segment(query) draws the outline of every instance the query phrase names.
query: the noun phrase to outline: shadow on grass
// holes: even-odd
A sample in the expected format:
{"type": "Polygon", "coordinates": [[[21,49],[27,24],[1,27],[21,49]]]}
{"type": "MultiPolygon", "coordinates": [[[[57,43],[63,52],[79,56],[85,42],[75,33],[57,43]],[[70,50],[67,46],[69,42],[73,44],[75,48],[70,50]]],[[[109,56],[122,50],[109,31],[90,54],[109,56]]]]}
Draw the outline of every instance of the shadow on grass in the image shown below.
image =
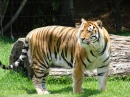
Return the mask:
{"type": "MultiPolygon", "coordinates": [[[[20,90],[24,90],[26,93],[30,95],[31,94],[37,94],[35,89],[33,85],[32,84],[31,80],[24,80],[25,78],[26,77],[21,74],[19,74],[13,71],[11,71],[9,72],[0,80],[1,84],[9,84],[9,88],[10,87],[15,89],[16,88],[20,91],[20,90]],[[16,87],[18,86],[19,86],[20,83],[21,84],[20,87],[16,87]],[[24,81],[26,82],[23,82],[24,81]],[[25,85],[22,85],[23,84],[25,85]],[[29,85],[30,84],[32,85],[29,85]]],[[[69,84],[64,84],[62,88],[56,88],[55,90],[54,86],[52,90],[51,88],[49,91],[53,96],[54,94],[57,95],[57,93],[60,97],[60,95],[64,95],[68,96],[66,95],[78,96],[72,93],[72,86],[69,84]]],[[[86,88],[82,89],[84,90],[84,93],[78,94],[79,97],[86,97],[98,94],[101,93],[96,89],[86,88]]],[[[58,87],[58,85],[57,83],[55,87],[58,87]]],[[[7,91],[9,91],[8,89],[7,91]]]]}
{"type": "Polygon", "coordinates": [[[29,90],[31,89],[28,89],[24,87],[23,88],[26,92],[28,94],[37,94],[36,90],[34,89],[36,88],[29,90]]]}
{"type": "MultiPolygon", "coordinates": [[[[79,95],[78,93],[79,97],[87,97],[101,93],[100,91],[92,89],[84,89],[83,88],[84,92],[80,94],[79,95]]],[[[53,94],[64,94],[65,93],[66,94],[70,92],[71,92],[73,96],[72,87],[71,86],[67,86],[69,87],[62,88],[58,90],[55,90],[51,91],[53,90],[50,91],[52,95],[53,94]]],[[[74,95],[75,95],[75,94],[74,93],[74,95]]]]}
{"type": "MultiPolygon", "coordinates": [[[[60,95],[64,95],[63,94],[67,96],[68,93],[72,93],[70,94],[75,96],[76,95],[78,95],[78,97],[87,97],[101,93],[101,92],[95,89],[84,89],[83,88],[84,92],[80,94],[73,94],[72,91],[72,87],[70,86],[66,86],[68,87],[57,89],[59,90],[49,90],[50,94],[55,95],[53,94],[58,95],[56,94],[60,95]]],[[[32,89],[30,90],[24,87],[23,88],[25,91],[26,89],[27,94],[37,94],[35,89],[32,89]]]]}
{"type": "Polygon", "coordinates": [[[80,94],[80,97],[91,97],[89,96],[100,94],[101,92],[96,89],[84,89],[84,93],[80,94]]]}

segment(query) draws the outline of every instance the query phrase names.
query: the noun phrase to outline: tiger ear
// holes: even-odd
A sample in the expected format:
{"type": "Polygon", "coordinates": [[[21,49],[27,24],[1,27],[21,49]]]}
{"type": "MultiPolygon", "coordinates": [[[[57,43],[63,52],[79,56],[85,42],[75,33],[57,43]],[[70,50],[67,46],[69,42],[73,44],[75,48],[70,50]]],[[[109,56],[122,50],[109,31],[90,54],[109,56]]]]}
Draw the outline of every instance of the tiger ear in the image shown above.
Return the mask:
{"type": "Polygon", "coordinates": [[[87,21],[83,18],[81,20],[82,23],[87,21]]]}
{"type": "Polygon", "coordinates": [[[84,28],[86,21],[86,20],[82,18],[81,21],[82,22],[80,26],[80,27],[81,32],[84,28]]]}
{"type": "Polygon", "coordinates": [[[96,22],[98,26],[102,29],[102,21],[101,20],[97,20],[96,22]]]}

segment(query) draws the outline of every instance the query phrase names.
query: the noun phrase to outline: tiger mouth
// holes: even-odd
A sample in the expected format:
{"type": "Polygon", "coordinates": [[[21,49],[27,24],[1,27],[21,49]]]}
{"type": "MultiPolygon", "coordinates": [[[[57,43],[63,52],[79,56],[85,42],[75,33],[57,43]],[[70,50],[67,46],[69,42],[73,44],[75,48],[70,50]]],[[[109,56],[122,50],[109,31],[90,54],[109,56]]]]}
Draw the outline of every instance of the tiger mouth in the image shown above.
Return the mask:
{"type": "Polygon", "coordinates": [[[89,45],[90,43],[90,41],[88,40],[81,40],[82,43],[85,44],[89,45]]]}
{"type": "Polygon", "coordinates": [[[85,44],[89,45],[90,43],[90,41],[86,41],[88,42],[82,42],[85,44]]]}

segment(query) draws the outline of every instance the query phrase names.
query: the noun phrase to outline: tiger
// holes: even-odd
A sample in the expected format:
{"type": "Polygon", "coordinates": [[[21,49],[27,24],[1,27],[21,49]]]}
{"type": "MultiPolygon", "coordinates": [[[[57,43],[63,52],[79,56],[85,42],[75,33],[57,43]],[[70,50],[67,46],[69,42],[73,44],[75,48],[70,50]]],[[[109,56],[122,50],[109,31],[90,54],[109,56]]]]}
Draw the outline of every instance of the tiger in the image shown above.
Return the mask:
{"type": "Polygon", "coordinates": [[[106,85],[108,77],[110,59],[111,49],[110,38],[109,34],[105,28],[104,28],[101,20],[90,21],[84,20],[86,19],[81,19],[81,24],[79,28],[70,27],[64,26],[60,26],[56,25],[48,26],[37,28],[29,32],[26,37],[25,40],[23,47],[22,52],[17,61],[12,64],[7,66],[3,64],[0,61],[0,68],[8,70],[17,67],[21,66],[21,64],[26,58],[28,51],[30,51],[31,61],[31,66],[33,70],[34,74],[33,75],[32,81],[36,90],[39,95],[46,94],[50,94],[46,87],[46,80],[49,74],[49,69],[50,71],[51,64],[53,64],[67,68],[71,68],[72,70],[72,78],[73,82],[72,85],[73,89],[73,93],[80,93],[84,92],[82,88],[82,83],[84,76],[84,71],[86,70],[90,70],[97,69],[97,73],[99,85],[99,89],[100,91],[104,91],[106,89],[106,85]]]}

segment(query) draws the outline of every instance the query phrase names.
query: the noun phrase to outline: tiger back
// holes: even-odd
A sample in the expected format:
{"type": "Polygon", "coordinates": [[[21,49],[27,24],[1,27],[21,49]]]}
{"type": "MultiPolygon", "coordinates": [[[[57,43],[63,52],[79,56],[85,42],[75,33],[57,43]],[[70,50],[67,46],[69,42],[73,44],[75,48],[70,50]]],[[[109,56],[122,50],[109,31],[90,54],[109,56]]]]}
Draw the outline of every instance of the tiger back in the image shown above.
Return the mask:
{"type": "Polygon", "coordinates": [[[73,67],[72,65],[73,63],[73,59],[75,48],[75,44],[77,40],[76,37],[77,31],[78,29],[70,27],[54,26],[47,26],[49,27],[44,27],[31,32],[31,34],[32,34],[30,39],[31,45],[30,45],[31,50],[31,54],[33,58],[33,63],[38,63],[35,61],[39,61],[36,59],[42,59],[47,62],[41,62],[41,64],[48,66],[49,63],[49,67],[52,63],[59,66],[64,66],[68,68],[73,67]],[[43,32],[43,33],[41,32],[42,30],[43,32]]]}
{"type": "Polygon", "coordinates": [[[25,39],[25,43],[22,50],[22,53],[19,58],[16,62],[8,66],[6,66],[1,63],[0,66],[4,69],[11,69],[20,65],[20,63],[24,61],[27,55],[28,50],[29,48],[31,56],[30,54],[32,60],[31,64],[34,73],[32,81],[38,94],[49,94],[49,93],[46,88],[46,79],[49,74],[49,69],[52,63],[53,64],[68,68],[72,68],[73,70],[72,79],[73,77],[73,91],[74,93],[78,93],[83,92],[82,87],[83,74],[84,70],[91,70],[97,68],[97,73],[99,81],[99,90],[105,90],[106,86],[108,72],[109,68],[110,56],[110,40],[109,35],[107,31],[103,26],[101,21],[100,20],[94,21],[87,21],[83,19],[79,29],[77,28],[70,27],[56,26],[50,26],[38,28],[33,30],[27,35],[25,39]]]}

